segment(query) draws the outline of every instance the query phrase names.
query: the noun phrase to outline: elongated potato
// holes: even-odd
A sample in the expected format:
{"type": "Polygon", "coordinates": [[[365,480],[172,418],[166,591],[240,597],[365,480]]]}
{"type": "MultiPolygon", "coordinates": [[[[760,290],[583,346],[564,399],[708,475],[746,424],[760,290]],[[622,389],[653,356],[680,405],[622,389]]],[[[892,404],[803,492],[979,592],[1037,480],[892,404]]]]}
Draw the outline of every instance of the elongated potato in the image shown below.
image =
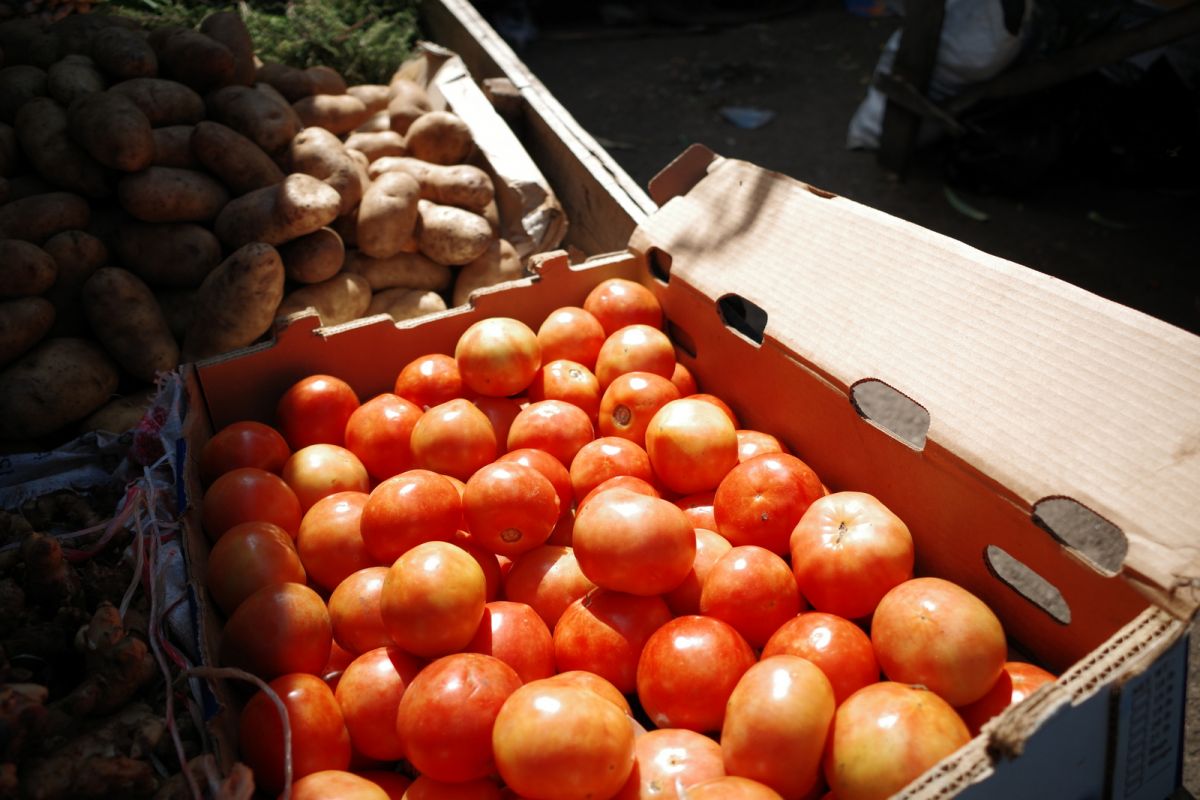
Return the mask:
{"type": "Polygon", "coordinates": [[[57,266],[53,258],[36,244],[16,239],[0,240],[0,298],[20,297],[38,295],[44,292],[53,285],[57,272],[57,266]]]}
{"type": "Polygon", "coordinates": [[[237,70],[237,64],[233,54],[227,46],[200,31],[187,28],[165,28],[152,31],[149,40],[158,58],[160,75],[184,84],[202,93],[230,85],[234,81],[237,70]]]}
{"type": "Polygon", "coordinates": [[[82,286],[91,275],[108,261],[108,249],[100,239],[82,230],[70,230],[58,233],[48,239],[42,246],[46,253],[54,259],[57,268],[54,283],[42,296],[53,305],[55,312],[54,323],[48,335],[53,336],[75,336],[86,335],[87,327],[81,300],[82,286]]]}
{"type": "Polygon", "coordinates": [[[141,381],[152,383],[158,374],[175,368],[179,363],[179,348],[159,305],[149,287],[133,273],[116,267],[103,267],[95,272],[83,286],[83,305],[85,314],[97,339],[112,358],[128,373],[141,381]]]}
{"type": "Polygon", "coordinates": [[[324,181],[338,191],[341,199],[338,211],[339,216],[347,213],[359,205],[368,182],[365,178],[365,172],[346,149],[338,137],[329,131],[319,127],[309,127],[297,134],[289,147],[288,158],[292,171],[307,174],[324,181]]]}
{"type": "Polygon", "coordinates": [[[23,297],[15,299],[0,301],[0,365],[6,364],[29,350],[46,336],[55,321],[55,308],[49,300],[41,297],[23,297]]]}
{"type": "Polygon", "coordinates": [[[131,271],[153,287],[197,288],[221,260],[222,254],[220,242],[208,228],[194,223],[147,223],[132,221],[120,225],[116,239],[116,254],[122,266],[131,271]]]}
{"type": "Polygon", "coordinates": [[[121,177],[117,184],[117,198],[120,206],[137,219],[147,222],[201,222],[214,219],[229,202],[229,193],[221,183],[206,173],[200,171],[154,166],[139,172],[121,177]]]}
{"type": "Polygon", "coordinates": [[[391,129],[403,135],[407,133],[413,122],[421,116],[432,111],[432,105],[425,89],[414,81],[404,78],[394,78],[389,85],[390,98],[387,110],[391,129]]]}
{"type": "Polygon", "coordinates": [[[149,120],[129,97],[120,93],[98,92],[79,96],[67,110],[69,130],[73,138],[100,164],[124,172],[137,172],[151,165],[155,153],[153,133],[149,120]]]}
{"type": "Polygon", "coordinates": [[[276,94],[260,88],[261,84],[254,87],[236,86],[227,86],[211,94],[208,99],[209,113],[210,118],[224,124],[248,137],[271,156],[282,153],[304,126],[292,107],[276,94]]]}
{"type": "Polygon", "coordinates": [[[18,64],[0,69],[0,120],[10,123],[14,121],[17,113],[28,101],[36,97],[46,96],[48,92],[48,76],[46,71],[28,64],[18,64]]]}
{"type": "Polygon", "coordinates": [[[278,249],[288,278],[299,283],[312,284],[327,280],[341,271],[345,261],[345,249],[342,239],[333,229],[326,227],[302,236],[280,245],[278,249]]]}
{"type": "Polygon", "coordinates": [[[77,194],[56,191],[36,194],[9,202],[0,207],[0,237],[21,240],[40,244],[52,236],[63,231],[87,228],[91,214],[89,203],[77,194]]]}
{"type": "Polygon", "coordinates": [[[107,81],[90,57],[80,54],[70,54],[49,67],[47,72],[46,87],[47,94],[64,107],[69,107],[74,100],[81,96],[105,91],[108,85],[107,81]]]}
{"type": "Polygon", "coordinates": [[[229,127],[217,122],[203,121],[195,126],[191,145],[197,160],[209,171],[222,180],[236,197],[251,191],[280,183],[284,178],[284,173],[271,157],[252,140],[229,127]]]}
{"type": "Polygon", "coordinates": [[[345,88],[345,93],[352,95],[362,101],[372,115],[386,110],[391,97],[391,93],[387,85],[379,84],[359,84],[345,88]]]}
{"type": "Polygon", "coordinates": [[[206,111],[204,101],[197,92],[185,85],[176,81],[152,77],[142,77],[122,81],[109,88],[110,92],[126,95],[134,102],[154,127],[177,125],[192,125],[205,118],[206,111]]]}
{"type": "Polygon", "coordinates": [[[258,67],[256,78],[256,82],[265,83],[273,87],[289,104],[315,93],[316,89],[312,76],[302,69],[275,62],[265,62],[258,67]]]}
{"type": "Polygon", "coordinates": [[[403,171],[417,179],[421,190],[421,197],[435,203],[460,207],[479,213],[494,199],[494,185],[489,175],[478,167],[463,164],[447,166],[438,165],[413,157],[391,157],[375,161],[367,173],[374,179],[387,172],[403,171]]]}
{"type": "Polygon", "coordinates": [[[347,251],[344,271],[359,274],[366,278],[373,292],[394,288],[403,288],[441,291],[449,287],[451,282],[451,270],[446,266],[437,264],[419,253],[400,253],[385,259],[370,258],[357,251],[347,251]]]}
{"type": "Polygon", "coordinates": [[[402,251],[404,244],[412,238],[417,220],[420,188],[416,180],[406,173],[395,172],[384,174],[372,182],[364,194],[358,212],[358,221],[356,238],[358,250],[373,258],[386,258],[402,251]]]}
{"type": "Polygon", "coordinates": [[[107,402],[118,386],[119,374],[115,363],[94,343],[84,339],[63,337],[45,340],[0,372],[0,439],[21,440],[45,436],[85,417],[107,402]]]}
{"type": "Polygon", "coordinates": [[[417,118],[409,127],[406,134],[406,145],[411,156],[436,164],[445,165],[465,163],[470,154],[474,145],[470,129],[464,121],[455,114],[445,111],[432,111],[417,118]]]}
{"type": "Polygon", "coordinates": [[[391,130],[391,125],[389,116],[386,110],[373,114],[356,129],[355,132],[364,133],[369,133],[387,131],[391,130]]]}
{"type": "Polygon", "coordinates": [[[371,113],[362,101],[350,94],[315,94],[300,99],[293,103],[293,107],[305,127],[318,126],[338,135],[350,133],[370,117],[371,113]]]}
{"type": "Polygon", "coordinates": [[[114,398],[80,422],[79,427],[80,432],[101,431],[118,434],[132,429],[137,426],[153,404],[156,397],[157,391],[153,386],[134,393],[114,398]]]}
{"type": "Polygon", "coordinates": [[[196,294],[193,319],[183,340],[182,359],[192,361],[228,352],[251,344],[270,329],[283,294],[285,280],[282,262],[275,248],[262,242],[253,242],[236,250],[207,277],[196,294]]]}
{"type": "Polygon", "coordinates": [[[316,65],[304,69],[305,73],[310,77],[314,90],[314,94],[341,95],[347,93],[348,86],[343,76],[334,68],[324,65],[316,65]]]}
{"type": "Polygon", "coordinates": [[[207,15],[198,26],[199,31],[225,46],[233,56],[234,66],[231,82],[236,84],[249,86],[255,83],[257,70],[254,57],[254,46],[251,36],[239,14],[233,11],[218,11],[207,15]]]}
{"type": "Polygon", "coordinates": [[[30,99],[17,113],[14,126],[21,146],[30,163],[39,174],[54,185],[95,199],[111,195],[109,171],[92,157],[70,137],[67,111],[47,96],[30,99]]]}
{"type": "Polygon", "coordinates": [[[251,242],[262,242],[272,245],[278,245],[328,225],[336,218],[341,199],[337,191],[324,182],[303,173],[290,174],[279,184],[250,192],[229,202],[214,222],[214,231],[225,247],[236,248],[251,242]]]}
{"type": "Polygon", "coordinates": [[[420,317],[430,313],[447,310],[446,301],[436,292],[417,289],[393,288],[376,293],[372,298],[365,316],[372,316],[378,314],[389,314],[396,322],[420,317]]]}
{"type": "Polygon", "coordinates": [[[372,294],[366,279],[357,274],[342,272],[324,281],[300,287],[285,296],[276,315],[285,316],[311,307],[316,310],[323,326],[337,325],[363,316],[370,305],[372,294]]]}
{"type": "Polygon", "coordinates": [[[98,31],[91,37],[90,56],[100,70],[115,80],[156,76],[159,70],[159,60],[152,46],[141,33],[118,25],[113,25],[98,31]]]}
{"type": "Polygon", "coordinates": [[[495,242],[479,257],[461,268],[455,277],[454,290],[452,296],[452,304],[458,306],[467,303],[472,293],[479,289],[523,277],[528,274],[515,248],[507,241],[502,239],[495,242]]]}
{"type": "Polygon", "coordinates": [[[154,157],[151,165],[184,169],[200,169],[201,165],[192,151],[191,140],[195,125],[171,125],[152,129],[154,148],[154,157]]]}
{"type": "Polygon", "coordinates": [[[369,163],[385,157],[404,157],[408,152],[402,135],[392,130],[384,130],[372,132],[358,131],[348,136],[344,147],[362,152],[366,157],[369,163]]]}
{"type": "Polygon", "coordinates": [[[438,263],[448,265],[464,265],[481,256],[496,236],[488,222],[482,217],[469,211],[451,206],[438,205],[426,200],[422,200],[418,203],[420,220],[417,231],[417,242],[421,253],[438,263]]]}

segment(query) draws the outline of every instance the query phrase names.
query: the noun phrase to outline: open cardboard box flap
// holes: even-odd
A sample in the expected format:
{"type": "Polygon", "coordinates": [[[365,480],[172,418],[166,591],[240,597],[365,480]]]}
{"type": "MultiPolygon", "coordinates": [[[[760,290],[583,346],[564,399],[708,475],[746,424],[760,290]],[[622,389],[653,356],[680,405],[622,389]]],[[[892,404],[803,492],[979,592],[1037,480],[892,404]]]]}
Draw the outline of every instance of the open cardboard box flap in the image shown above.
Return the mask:
{"type": "Polygon", "coordinates": [[[1200,337],[1016,264],[982,253],[960,242],[745,162],[721,158],[701,146],[692,146],[651,183],[651,195],[663,206],[635,232],[632,247],[670,265],[671,280],[682,279],[713,301],[733,292],[766,312],[764,343],[777,345],[844,393],[862,379],[879,379],[925,408],[930,418],[925,458],[963,462],[957,466],[984,474],[1026,514],[1042,498],[1068,496],[1120,527],[1129,541],[1121,576],[1184,619],[1200,605],[1200,543],[1193,510],[1200,486],[1200,337]]]}

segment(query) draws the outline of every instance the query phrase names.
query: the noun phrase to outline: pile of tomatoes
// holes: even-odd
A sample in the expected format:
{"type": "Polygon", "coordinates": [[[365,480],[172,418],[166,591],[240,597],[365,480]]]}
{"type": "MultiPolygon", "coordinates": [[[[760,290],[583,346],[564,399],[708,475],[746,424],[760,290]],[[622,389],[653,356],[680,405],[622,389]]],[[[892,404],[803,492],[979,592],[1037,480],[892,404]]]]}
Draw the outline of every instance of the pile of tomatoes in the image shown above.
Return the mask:
{"type": "Polygon", "coordinates": [[[483,318],[461,335],[454,354],[429,354],[406,365],[391,392],[363,401],[336,376],[314,375],[297,382],[279,399],[274,423],[238,422],[218,431],[201,452],[202,520],[212,548],[205,581],[225,620],[221,660],[266,680],[287,712],[290,748],[273,694],[259,690],[240,716],[240,753],[264,790],[321,798],[526,798],[542,800],[887,797],[968,741],[984,721],[1053,676],[1032,665],[1010,662],[1002,624],[980,599],[947,580],[913,576],[914,544],[906,524],[869,493],[828,490],[814,470],[768,432],[741,429],[734,412],[716,396],[701,393],[662,329],[662,311],[654,295],[642,285],[616,278],[599,284],[578,307],[561,307],[535,330],[512,318],[483,318]]]}

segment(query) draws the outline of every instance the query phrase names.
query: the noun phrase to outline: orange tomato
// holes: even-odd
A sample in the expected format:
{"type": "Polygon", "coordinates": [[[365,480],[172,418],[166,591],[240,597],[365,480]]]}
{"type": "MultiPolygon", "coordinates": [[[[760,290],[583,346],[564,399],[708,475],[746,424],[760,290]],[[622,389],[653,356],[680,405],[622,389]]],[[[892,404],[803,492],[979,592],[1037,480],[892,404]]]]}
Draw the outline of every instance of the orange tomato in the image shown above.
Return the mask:
{"type": "Polygon", "coordinates": [[[377,648],[393,645],[393,641],[383,621],[380,604],[384,582],[388,573],[388,568],[383,566],[372,566],[354,572],[337,585],[331,594],[328,603],[333,637],[336,643],[355,656],[377,648]]]}
{"type": "Polygon", "coordinates": [[[714,564],[733,547],[730,543],[714,531],[700,527],[695,527],[696,543],[696,553],[692,569],[679,586],[662,596],[675,616],[700,613],[700,602],[703,585],[714,564]]]}
{"type": "Polygon", "coordinates": [[[559,500],[553,485],[539,471],[516,462],[494,462],[481,468],[467,481],[463,496],[463,517],[473,540],[489,551],[512,558],[543,544],[559,519],[559,500]]]}
{"type": "Polygon", "coordinates": [[[790,454],[790,450],[773,435],[761,431],[746,429],[740,429],[736,431],[739,449],[739,461],[744,462],[757,455],[769,453],[779,453],[790,454]]]}
{"type": "Polygon", "coordinates": [[[697,382],[688,368],[681,362],[677,362],[670,379],[679,391],[681,397],[695,394],[698,390],[697,382]]]}
{"type": "Polygon", "coordinates": [[[536,335],[528,326],[516,319],[501,317],[489,317],[472,324],[458,339],[454,355],[465,386],[480,395],[504,397],[518,394],[528,386],[542,363],[541,351],[536,335]]]}
{"type": "Polygon", "coordinates": [[[599,383],[595,375],[584,365],[573,361],[559,359],[547,363],[539,370],[528,388],[529,399],[535,402],[548,399],[562,401],[578,407],[593,421],[598,417],[601,395],[599,383]]]}
{"type": "Polygon", "coordinates": [[[509,432],[514,421],[521,412],[524,404],[528,402],[523,398],[477,396],[471,399],[472,403],[481,411],[491,424],[496,440],[498,452],[504,452],[507,448],[509,432]]]}
{"type": "Polygon", "coordinates": [[[444,354],[436,353],[418,357],[404,366],[398,374],[393,389],[394,394],[415,404],[419,409],[423,410],[464,396],[463,382],[456,359],[444,354]]]}
{"type": "Polygon", "coordinates": [[[486,604],[483,617],[475,635],[463,650],[494,656],[512,667],[524,683],[554,675],[556,670],[554,646],[550,630],[540,616],[529,606],[521,602],[505,601],[494,601],[486,604]]]}
{"type": "Polygon", "coordinates": [[[495,431],[489,419],[476,405],[465,399],[456,399],[428,409],[415,424],[410,442],[416,467],[446,474],[465,481],[480,467],[494,460],[499,452],[495,431]]]}
{"type": "Polygon", "coordinates": [[[584,574],[600,587],[640,595],[656,595],[672,590],[681,584],[692,568],[696,544],[694,529],[683,512],[675,505],[659,498],[642,495],[623,489],[613,489],[597,495],[576,516],[573,537],[574,553],[584,574]]]}
{"type": "Polygon", "coordinates": [[[766,549],[752,545],[732,547],[711,566],[703,582],[700,597],[700,613],[725,621],[735,628],[753,648],[761,649],[778,628],[797,615],[804,606],[796,581],[787,563],[779,556],[766,549]]]}
{"type": "Polygon", "coordinates": [[[645,433],[651,419],[666,403],[681,398],[678,389],[664,377],[647,372],[633,371],[616,377],[606,388],[601,398],[597,427],[601,436],[624,438],[644,448],[645,433]]]}
{"type": "Polygon", "coordinates": [[[617,476],[626,475],[640,478],[648,482],[654,479],[648,456],[642,446],[619,437],[604,436],[585,444],[576,454],[569,467],[575,501],[580,501],[603,482],[617,476]]]}
{"type": "Polygon", "coordinates": [[[362,510],[359,526],[360,534],[367,551],[378,564],[390,564],[406,551],[421,543],[434,540],[449,541],[454,537],[462,522],[462,504],[458,490],[446,477],[427,469],[414,469],[385,480],[372,490],[362,510]]]}
{"type": "Polygon", "coordinates": [[[293,451],[312,444],[322,443],[343,445],[346,425],[352,413],[360,404],[357,394],[345,381],[330,375],[310,375],[296,382],[286,390],[277,403],[275,416],[278,429],[293,451]]]}
{"type": "Polygon", "coordinates": [[[412,402],[394,394],[384,393],[369,400],[353,412],[347,422],[345,434],[345,447],[356,455],[373,479],[380,481],[412,468],[411,436],[413,428],[424,411],[412,402]]]}
{"type": "Polygon", "coordinates": [[[978,735],[984,723],[1001,713],[1010,706],[1019,703],[1043,685],[1056,681],[1055,675],[1036,665],[1024,662],[1010,661],[1004,664],[1000,676],[990,689],[979,700],[957,709],[966,724],[972,736],[978,735]]]}
{"type": "Polygon", "coordinates": [[[216,433],[202,446],[199,464],[201,480],[207,486],[223,473],[242,467],[254,467],[277,474],[292,452],[282,435],[273,427],[256,421],[240,421],[229,424],[216,433]]]}
{"type": "Polygon", "coordinates": [[[698,783],[725,776],[721,746],[711,738],[686,729],[663,728],[650,731],[638,738],[635,744],[635,765],[625,786],[612,800],[679,800],[678,787],[688,789],[698,783]]]}
{"type": "Polygon", "coordinates": [[[676,493],[686,495],[717,488],[724,477],[737,463],[736,428],[722,412],[709,403],[691,397],[668,402],[655,414],[646,430],[646,450],[655,474],[663,486],[676,493]]]}
{"type": "Polygon", "coordinates": [[[276,524],[294,537],[300,525],[302,515],[300,503],[292,489],[278,475],[253,467],[243,467],[221,474],[209,487],[202,498],[201,521],[206,534],[215,542],[230,528],[244,522],[262,521],[276,524]]]}
{"type": "Polygon", "coordinates": [[[384,790],[368,779],[354,773],[342,770],[324,770],[309,774],[292,783],[291,800],[389,800],[389,796],[384,790]]]}
{"type": "Polygon", "coordinates": [[[306,573],[290,535],[279,526],[266,522],[246,522],[229,529],[214,545],[210,553],[207,570],[207,587],[217,605],[226,615],[231,614],[242,601],[263,586],[288,582],[303,584],[306,579],[306,573]]]}
{"type": "Polygon", "coordinates": [[[801,614],[784,623],[771,637],[763,648],[761,657],[765,659],[773,655],[788,654],[806,658],[822,670],[830,681],[833,690],[835,703],[839,705],[854,692],[879,680],[880,672],[870,639],[864,631],[852,622],[842,617],[824,612],[810,611],[801,614]]]}
{"type": "Polygon", "coordinates": [[[603,327],[593,314],[579,307],[566,306],[552,311],[541,324],[536,334],[542,353],[543,361],[547,362],[564,359],[582,364],[590,370],[594,367],[601,346],[607,335],[603,327]]]}
{"type": "Polygon", "coordinates": [[[669,384],[676,362],[674,348],[668,337],[660,329],[646,325],[636,324],[624,327],[610,334],[602,346],[597,358],[595,373],[602,390],[607,388],[618,375],[636,371],[647,372],[663,377],[669,384]]]}
{"type": "Polygon", "coordinates": [[[304,515],[296,539],[296,548],[312,582],[326,591],[331,590],[352,573],[375,564],[363,541],[360,530],[362,512],[369,498],[365,492],[341,492],[321,499],[304,515]]]}
{"type": "Polygon", "coordinates": [[[344,670],[335,689],[335,697],[342,712],[354,751],[372,759],[383,761],[395,760],[404,757],[403,749],[396,730],[396,715],[403,693],[424,665],[418,660],[396,646],[384,646],[363,653],[355,658],[344,670]]]}
{"type": "Polygon", "coordinates": [[[302,448],[293,453],[284,466],[281,476],[292,489],[300,503],[302,512],[306,512],[318,501],[327,496],[346,491],[366,493],[370,490],[370,478],[363,464],[353,452],[341,446],[328,444],[314,444],[302,448]]]}
{"type": "Polygon", "coordinates": [[[559,500],[560,517],[569,514],[574,504],[574,496],[569,472],[560,460],[546,452],[535,448],[517,448],[499,457],[496,463],[515,462],[538,471],[552,483],[559,500]]]}
{"type": "Polygon", "coordinates": [[[792,532],[812,503],[824,495],[820,479],[810,467],[798,458],[780,453],[767,453],[737,464],[723,477],[714,494],[713,510],[718,532],[735,545],[758,545],[780,555],[788,553],[792,532]]]}
{"type": "Polygon", "coordinates": [[[486,594],[486,581],[482,570],[474,558],[457,546],[446,542],[424,542],[403,553],[389,569],[380,598],[380,609],[385,627],[394,641],[408,652],[425,657],[436,657],[461,650],[473,637],[483,616],[486,594]]]}
{"type": "Polygon", "coordinates": [[[220,651],[222,664],[242,668],[267,681],[288,673],[301,672],[316,675],[325,667],[331,653],[332,633],[330,618],[325,603],[315,591],[299,583],[276,583],[262,587],[244,599],[228,618],[224,627],[220,651]]]}
{"type": "Polygon", "coordinates": [[[539,615],[549,628],[553,630],[564,611],[573,602],[582,597],[596,586],[581,572],[571,547],[555,545],[543,545],[515,558],[504,582],[505,595],[509,600],[527,604],[539,615]]]}
{"type": "Polygon", "coordinates": [[[521,411],[513,422],[509,432],[507,444],[509,450],[528,448],[543,450],[556,458],[565,466],[570,465],[575,456],[584,445],[593,440],[594,430],[588,415],[578,407],[559,400],[544,400],[532,403],[521,411]]]}
{"type": "Polygon", "coordinates": [[[614,278],[603,281],[592,289],[584,300],[583,308],[595,317],[608,335],[623,327],[633,324],[643,324],[657,328],[662,328],[662,308],[656,296],[647,288],[641,284],[624,279],[614,278]]]}
{"type": "Polygon", "coordinates": [[[671,619],[671,613],[662,598],[656,595],[640,596],[600,588],[592,591],[569,605],[554,627],[553,642],[555,660],[560,670],[588,671],[610,681],[621,693],[630,694],[636,690],[636,674],[639,658],[650,636],[671,619]]]}

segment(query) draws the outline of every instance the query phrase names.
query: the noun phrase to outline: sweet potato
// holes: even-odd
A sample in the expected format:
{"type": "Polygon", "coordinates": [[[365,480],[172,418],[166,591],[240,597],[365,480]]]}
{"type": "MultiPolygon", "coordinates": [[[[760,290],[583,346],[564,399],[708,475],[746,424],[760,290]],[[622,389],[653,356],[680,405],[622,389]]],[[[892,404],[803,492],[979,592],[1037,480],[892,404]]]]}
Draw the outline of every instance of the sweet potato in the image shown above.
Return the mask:
{"type": "Polygon", "coordinates": [[[153,386],[134,393],[114,398],[80,422],[79,427],[80,432],[101,431],[118,434],[132,429],[137,426],[153,404],[156,397],[157,391],[153,386]]]}
{"type": "Polygon", "coordinates": [[[387,109],[391,129],[403,135],[407,133],[413,122],[421,116],[432,111],[432,105],[424,88],[412,80],[404,78],[394,78],[389,85],[390,98],[387,109]]]}
{"type": "Polygon", "coordinates": [[[465,162],[471,153],[474,144],[470,129],[464,121],[455,114],[445,111],[432,111],[422,115],[412,122],[406,133],[406,145],[411,156],[436,164],[444,165],[459,164],[465,162]]]}
{"type": "Polygon", "coordinates": [[[184,84],[202,93],[230,85],[234,81],[238,66],[230,49],[219,41],[197,30],[179,27],[157,29],[151,32],[149,41],[158,57],[160,75],[184,84]]]}
{"type": "Polygon", "coordinates": [[[341,74],[333,68],[325,65],[314,65],[303,70],[309,77],[315,94],[339,95],[346,94],[348,89],[347,83],[341,74]]]}
{"type": "Polygon", "coordinates": [[[149,166],[154,159],[155,147],[150,122],[133,100],[121,93],[95,92],[78,97],[67,110],[69,130],[73,139],[78,143],[100,164],[124,172],[137,172],[149,166]]]}
{"type": "Polygon", "coordinates": [[[240,15],[233,11],[218,11],[207,15],[200,23],[198,27],[199,32],[224,45],[233,56],[234,66],[231,83],[249,86],[255,84],[257,69],[255,62],[253,41],[240,15]]]}
{"type": "Polygon", "coordinates": [[[227,86],[211,94],[208,99],[209,117],[228,126],[249,138],[270,155],[274,156],[283,152],[304,126],[292,107],[276,94],[264,89],[256,87],[227,86]]]}
{"type": "Polygon", "coordinates": [[[15,299],[0,301],[0,365],[6,364],[26,352],[45,337],[55,321],[55,309],[50,301],[41,297],[23,297],[15,299]]]}
{"type": "Polygon", "coordinates": [[[54,306],[55,318],[49,336],[76,336],[86,334],[87,327],[82,308],[81,297],[82,286],[91,275],[108,261],[108,249],[100,239],[82,230],[71,230],[58,233],[48,239],[42,246],[46,253],[54,259],[57,268],[54,284],[42,296],[54,306]]]}
{"type": "Polygon", "coordinates": [[[460,207],[479,213],[494,199],[494,185],[489,175],[478,167],[463,164],[444,166],[410,157],[391,157],[374,161],[368,173],[373,179],[387,172],[402,171],[416,178],[420,185],[421,197],[435,203],[460,207]]]}
{"type": "Polygon", "coordinates": [[[197,288],[212,270],[220,263],[222,254],[220,242],[208,228],[194,223],[147,223],[133,221],[124,223],[119,227],[116,242],[116,253],[121,265],[133,272],[153,287],[197,288]]]}
{"type": "Polygon", "coordinates": [[[372,298],[365,316],[372,316],[378,314],[388,314],[397,322],[423,316],[427,314],[446,310],[447,306],[444,299],[438,293],[419,289],[395,288],[376,293],[372,298]]]}
{"type": "Polygon", "coordinates": [[[105,91],[108,85],[107,81],[90,57],[80,54],[70,54],[49,67],[47,72],[46,83],[46,93],[64,107],[69,107],[72,101],[83,95],[105,91]]]}
{"type": "Polygon", "coordinates": [[[256,143],[229,127],[213,121],[202,121],[195,126],[191,144],[193,152],[199,162],[210,172],[219,177],[236,197],[251,191],[279,183],[284,179],[284,171],[256,143]]]}
{"type": "Polygon", "coordinates": [[[103,198],[111,195],[109,171],[92,157],[70,137],[67,111],[48,96],[30,99],[17,113],[14,126],[20,144],[29,162],[40,175],[56,186],[93,198],[103,198]]]}
{"type": "Polygon", "coordinates": [[[76,338],[55,338],[45,340],[0,372],[0,438],[10,440],[37,438],[56,431],[87,416],[106,402],[117,388],[120,377],[115,363],[93,342],[76,338]]]}
{"type": "Polygon", "coordinates": [[[292,106],[305,127],[318,126],[338,135],[350,133],[370,117],[371,113],[362,101],[350,94],[314,94],[295,101],[292,106]]]}
{"type": "Polygon", "coordinates": [[[221,183],[206,173],[200,171],[154,166],[139,172],[121,177],[117,184],[117,198],[120,206],[137,219],[147,222],[199,222],[215,219],[229,201],[229,193],[221,183]]]}
{"type": "Polygon", "coordinates": [[[197,92],[185,85],[176,81],[153,77],[142,77],[122,81],[109,88],[110,92],[126,95],[134,102],[154,127],[177,125],[192,125],[205,118],[206,111],[204,101],[197,92]]]}
{"type": "Polygon", "coordinates": [[[282,262],[275,248],[262,242],[253,242],[236,250],[207,277],[196,294],[193,319],[183,340],[182,357],[186,362],[213,356],[249,345],[270,329],[283,294],[285,280],[282,262]]]}
{"type": "Polygon", "coordinates": [[[310,307],[316,310],[323,326],[337,325],[363,316],[370,305],[372,294],[366,279],[357,274],[342,272],[322,282],[307,285],[297,289],[285,296],[277,312],[278,317],[298,312],[310,307]]]}
{"type": "Polygon", "coordinates": [[[48,75],[45,70],[26,64],[19,64],[0,69],[0,120],[11,123],[15,118],[18,111],[32,98],[46,96],[48,92],[48,75]]]}
{"type": "Polygon", "coordinates": [[[144,35],[139,32],[115,24],[98,31],[90,38],[90,56],[99,69],[114,80],[121,80],[155,76],[159,70],[159,60],[153,48],[144,35]]]}
{"type": "Polygon", "coordinates": [[[372,115],[386,110],[391,97],[391,93],[387,85],[379,84],[359,84],[347,87],[344,91],[362,101],[372,115]]]}
{"type": "Polygon", "coordinates": [[[179,364],[179,347],[151,290],[142,280],[129,271],[114,267],[103,267],[95,272],[84,284],[82,300],[85,314],[96,337],[111,357],[128,373],[141,381],[152,383],[159,372],[169,371],[179,364]]]}
{"type": "Polygon", "coordinates": [[[458,306],[467,303],[472,293],[478,289],[521,278],[528,274],[522,263],[516,249],[507,241],[502,239],[492,243],[481,256],[461,268],[456,276],[452,298],[453,305],[458,306]]]}
{"type": "Polygon", "coordinates": [[[357,251],[348,251],[346,255],[345,271],[356,273],[366,278],[371,288],[375,292],[397,287],[438,291],[448,288],[451,282],[451,272],[448,267],[435,263],[419,253],[401,253],[385,259],[370,258],[357,251]]]}
{"type": "Polygon", "coordinates": [[[57,272],[57,266],[53,258],[36,244],[16,239],[2,239],[0,243],[0,298],[8,298],[38,295],[44,292],[53,285],[57,272]]]}
{"type": "Polygon", "coordinates": [[[336,218],[341,199],[337,191],[324,182],[303,173],[290,174],[279,184],[250,192],[229,202],[214,222],[214,230],[221,242],[228,248],[236,248],[251,242],[262,242],[272,245],[277,245],[327,226],[336,218]]]}
{"type": "Polygon", "coordinates": [[[385,157],[404,157],[407,153],[403,136],[393,130],[382,130],[373,132],[359,131],[353,133],[345,140],[345,148],[362,152],[366,157],[369,163],[385,157]]]}
{"type": "Polygon", "coordinates": [[[415,178],[403,172],[386,173],[373,181],[364,194],[358,212],[358,221],[356,239],[358,249],[367,256],[374,258],[385,258],[402,252],[403,245],[413,237],[417,219],[420,188],[415,178]]]}
{"type": "Polygon", "coordinates": [[[154,157],[151,165],[184,169],[200,169],[201,165],[192,151],[191,140],[195,125],[170,125],[152,129],[154,148],[154,157]]]}
{"type": "Polygon", "coordinates": [[[368,182],[362,169],[336,136],[325,128],[309,127],[297,134],[290,145],[287,159],[293,172],[300,172],[322,180],[337,190],[341,199],[338,210],[339,216],[347,213],[359,205],[368,182]]]}
{"type": "Polygon", "coordinates": [[[288,278],[299,283],[312,284],[327,280],[341,271],[345,261],[345,250],[342,239],[333,229],[325,227],[280,245],[278,249],[288,278]]]}
{"type": "Polygon", "coordinates": [[[483,254],[496,235],[486,220],[477,214],[456,207],[439,205],[422,199],[418,204],[420,220],[417,235],[417,242],[421,253],[438,263],[448,265],[461,265],[469,263],[483,254]]]}
{"type": "Polygon", "coordinates": [[[33,195],[8,202],[0,207],[0,237],[18,239],[39,244],[59,232],[75,229],[83,229],[88,226],[91,214],[89,205],[85,199],[76,194],[56,191],[33,195]]]}

